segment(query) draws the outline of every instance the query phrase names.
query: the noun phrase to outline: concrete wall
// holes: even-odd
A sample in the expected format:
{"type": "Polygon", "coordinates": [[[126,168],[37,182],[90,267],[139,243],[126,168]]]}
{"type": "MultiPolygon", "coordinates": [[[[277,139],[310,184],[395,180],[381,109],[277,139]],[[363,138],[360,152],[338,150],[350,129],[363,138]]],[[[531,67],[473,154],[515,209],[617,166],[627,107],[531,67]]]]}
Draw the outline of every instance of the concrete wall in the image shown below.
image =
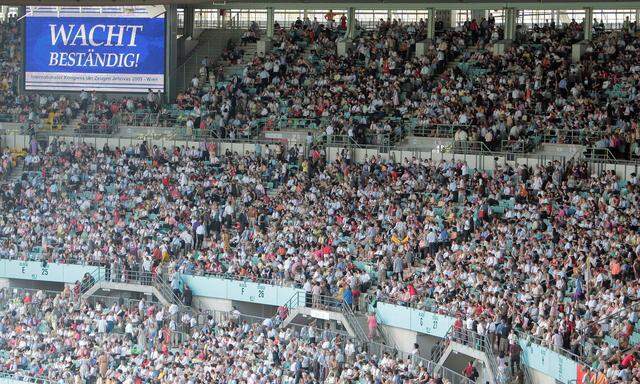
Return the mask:
{"type": "Polygon", "coordinates": [[[529,371],[532,377],[533,382],[537,384],[556,384],[556,380],[554,378],[547,375],[534,369],[529,369],[529,371]]]}
{"type": "Polygon", "coordinates": [[[229,312],[233,310],[233,306],[232,301],[228,300],[205,297],[199,296],[194,296],[193,299],[193,306],[200,309],[207,310],[213,310],[220,311],[229,312]]]}
{"type": "Polygon", "coordinates": [[[433,348],[436,343],[441,339],[433,336],[421,333],[417,333],[416,339],[416,343],[418,343],[421,356],[430,357],[433,348]]]}
{"type": "Polygon", "coordinates": [[[8,147],[14,149],[27,149],[29,146],[29,140],[30,142],[29,136],[25,135],[15,134],[8,135],[4,135],[1,137],[0,144],[4,147],[8,147]]]}
{"type": "Polygon", "coordinates": [[[256,304],[238,301],[233,301],[232,303],[235,308],[243,314],[252,316],[265,317],[270,317],[274,316],[277,312],[277,307],[273,306],[269,306],[260,304],[256,304]]]}
{"type": "Polygon", "coordinates": [[[381,326],[386,330],[388,336],[393,339],[399,350],[409,352],[413,350],[414,345],[418,340],[418,336],[417,332],[399,328],[385,326],[381,326]]]}

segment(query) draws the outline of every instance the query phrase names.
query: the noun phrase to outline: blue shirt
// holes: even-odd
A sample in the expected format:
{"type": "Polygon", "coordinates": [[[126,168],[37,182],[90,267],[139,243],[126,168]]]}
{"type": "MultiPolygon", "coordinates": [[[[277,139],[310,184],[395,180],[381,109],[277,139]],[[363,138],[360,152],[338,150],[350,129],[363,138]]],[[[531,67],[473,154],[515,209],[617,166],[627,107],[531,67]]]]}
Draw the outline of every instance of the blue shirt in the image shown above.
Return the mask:
{"type": "Polygon", "coordinates": [[[353,297],[351,289],[349,288],[350,289],[345,289],[343,293],[343,300],[346,304],[351,305],[353,302],[353,297]]]}

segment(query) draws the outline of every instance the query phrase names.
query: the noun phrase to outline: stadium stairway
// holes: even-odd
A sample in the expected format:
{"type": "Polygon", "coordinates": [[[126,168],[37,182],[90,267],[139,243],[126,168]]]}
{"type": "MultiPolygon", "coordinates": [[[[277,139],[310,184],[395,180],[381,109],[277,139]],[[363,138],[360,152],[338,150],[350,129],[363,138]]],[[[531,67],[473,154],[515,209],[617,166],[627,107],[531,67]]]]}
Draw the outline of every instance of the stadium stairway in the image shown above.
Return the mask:
{"type": "MultiPolygon", "coordinates": [[[[398,348],[392,337],[388,334],[385,327],[380,324],[382,324],[380,320],[374,310],[369,310],[369,312],[365,314],[366,313],[356,312],[355,315],[356,321],[358,321],[362,329],[368,330],[368,316],[371,312],[376,316],[378,325],[375,334],[371,340],[373,342],[385,345],[397,350],[398,348]]],[[[367,339],[368,337],[368,331],[367,333],[367,339]]]]}
{"type": "Polygon", "coordinates": [[[493,352],[493,347],[491,342],[486,335],[481,335],[471,331],[465,330],[458,331],[451,329],[448,333],[446,337],[437,344],[432,352],[431,359],[437,362],[438,366],[443,366],[451,354],[462,354],[481,362],[485,368],[481,374],[484,378],[480,382],[488,382],[492,384],[506,384],[516,382],[515,377],[513,381],[508,375],[508,372],[504,373],[499,372],[497,361],[493,352]]]}
{"type": "Polygon", "coordinates": [[[195,312],[192,308],[185,306],[181,299],[177,296],[171,288],[170,284],[163,275],[147,273],[137,273],[129,271],[123,275],[115,276],[108,276],[105,268],[97,267],[90,275],[84,279],[81,285],[81,294],[83,298],[87,298],[100,290],[108,290],[138,292],[152,295],[161,303],[166,306],[174,304],[178,306],[182,311],[195,312]]]}
{"type": "Polygon", "coordinates": [[[91,285],[87,290],[82,293],[83,298],[87,298],[91,296],[99,290],[122,291],[132,291],[147,294],[152,294],[162,305],[167,306],[171,304],[169,300],[153,286],[134,283],[125,283],[102,280],[103,281],[98,281],[91,285]]]}
{"type": "MultiPolygon", "coordinates": [[[[224,65],[228,63],[218,60],[226,47],[229,40],[237,44],[239,44],[243,30],[229,29],[231,30],[215,29],[207,29],[202,32],[198,38],[198,44],[189,55],[182,64],[179,65],[177,72],[179,79],[182,75],[185,85],[190,82],[194,74],[199,74],[199,70],[203,58],[208,57],[213,59],[220,64],[224,65]]],[[[247,45],[245,57],[251,54],[251,49],[255,55],[256,44],[247,45]]],[[[200,78],[201,84],[208,79],[200,78]]],[[[178,84],[181,86],[184,84],[178,84]]]]}
{"type": "Polygon", "coordinates": [[[257,50],[257,43],[249,43],[241,48],[244,52],[242,59],[236,63],[232,63],[228,61],[220,61],[220,64],[222,64],[224,69],[224,75],[226,80],[230,80],[235,74],[239,76],[243,73],[245,66],[255,58],[257,50]]]}
{"type": "Polygon", "coordinates": [[[296,292],[284,305],[287,309],[287,315],[282,324],[285,326],[293,322],[296,317],[301,316],[326,320],[335,321],[341,324],[349,335],[361,342],[366,343],[368,339],[367,335],[352,310],[341,301],[331,297],[322,297],[320,302],[313,306],[309,297],[303,292],[296,292]]]}

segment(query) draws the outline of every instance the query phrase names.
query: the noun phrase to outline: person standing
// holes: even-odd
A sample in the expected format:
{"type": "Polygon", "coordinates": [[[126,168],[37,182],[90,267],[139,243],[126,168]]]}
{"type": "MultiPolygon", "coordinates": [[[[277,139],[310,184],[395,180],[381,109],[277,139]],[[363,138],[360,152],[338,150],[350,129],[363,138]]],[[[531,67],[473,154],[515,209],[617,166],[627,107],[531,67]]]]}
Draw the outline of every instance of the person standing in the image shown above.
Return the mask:
{"type": "Polygon", "coordinates": [[[368,325],[369,335],[368,335],[370,339],[374,339],[375,336],[376,338],[377,329],[378,325],[375,313],[373,312],[368,314],[367,321],[368,325]]]}
{"type": "Polygon", "coordinates": [[[515,372],[519,372],[521,368],[520,361],[520,357],[522,349],[521,348],[518,342],[516,342],[509,345],[510,365],[511,375],[514,376],[515,372]],[[515,370],[515,369],[517,365],[517,370],[515,370]]]}

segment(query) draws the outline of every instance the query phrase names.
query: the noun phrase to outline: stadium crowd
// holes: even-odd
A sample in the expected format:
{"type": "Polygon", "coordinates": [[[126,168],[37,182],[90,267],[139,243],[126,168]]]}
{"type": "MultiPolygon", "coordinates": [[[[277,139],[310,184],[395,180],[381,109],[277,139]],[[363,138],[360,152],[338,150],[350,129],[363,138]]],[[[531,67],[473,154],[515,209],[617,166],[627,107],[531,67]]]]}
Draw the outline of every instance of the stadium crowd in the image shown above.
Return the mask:
{"type": "MultiPolygon", "coordinates": [[[[27,157],[29,171],[20,180],[5,182],[1,191],[0,258],[104,265],[111,279],[126,280],[137,272],[156,273],[159,268],[184,274],[219,274],[303,287],[315,303],[322,296],[335,296],[355,307],[358,297],[427,309],[457,317],[455,328],[491,335],[499,352],[510,353],[518,335],[527,335],[552,348],[569,351],[585,359],[615,383],[638,380],[637,353],[632,341],[639,316],[634,307],[639,296],[640,252],[638,177],[623,181],[610,172],[592,176],[586,164],[554,162],[537,168],[504,166],[491,173],[473,171],[464,163],[403,158],[396,163],[373,157],[354,165],[346,153],[328,164],[320,148],[312,147],[308,154],[296,147],[258,145],[254,154],[217,154],[211,143],[189,148],[126,147],[101,149],[55,141],[43,151],[34,148],[27,157]]],[[[625,155],[638,151],[638,40],[625,32],[600,33],[580,64],[570,64],[570,45],[580,32],[576,24],[560,28],[540,27],[501,57],[492,56],[482,45],[467,51],[466,33],[444,32],[421,60],[411,56],[412,43],[422,38],[425,26],[383,22],[378,30],[359,35],[353,56],[340,59],[332,54],[340,26],[322,27],[302,22],[276,32],[276,50],[264,59],[254,59],[241,74],[222,87],[205,88],[200,76],[178,98],[178,109],[192,111],[189,127],[216,131],[217,136],[242,137],[262,118],[267,129],[279,115],[322,120],[326,136],[344,134],[361,143],[402,127],[388,117],[417,119],[423,127],[439,123],[464,126],[455,133],[457,141],[481,141],[493,148],[502,140],[531,142],[534,136],[562,128],[576,130],[587,143],[625,155]],[[459,67],[434,78],[457,55],[479,71],[476,76],[459,67]]],[[[408,382],[432,380],[419,368],[383,357],[378,361],[353,356],[351,369],[316,368],[337,361],[342,340],[326,340],[327,347],[299,342],[274,327],[233,322],[190,328],[192,338],[177,353],[164,350],[172,335],[153,322],[163,310],[112,307],[72,313],[70,323],[61,322],[70,297],[26,299],[13,301],[0,324],[5,345],[32,352],[4,358],[5,369],[64,379],[73,361],[55,354],[70,347],[81,360],[77,373],[83,379],[100,375],[118,381],[136,382],[136,377],[186,383],[196,368],[198,380],[208,381],[243,376],[246,382],[295,381],[314,370],[314,376],[391,380],[408,371],[408,382]],[[106,331],[109,320],[134,329],[135,337],[117,337],[106,331]],[[135,345],[151,346],[139,352],[134,366],[121,363],[135,345]],[[236,359],[219,359],[220,348],[234,351],[236,359]],[[50,365],[42,364],[43,350],[51,352],[50,365]],[[239,336],[253,340],[244,345],[239,336]]],[[[3,112],[26,114],[29,122],[58,113],[61,119],[80,117],[84,125],[103,122],[124,110],[132,116],[141,107],[164,111],[153,91],[143,100],[99,101],[96,95],[83,92],[77,101],[43,96],[16,97],[8,80],[18,64],[10,41],[3,52],[3,112]]],[[[472,42],[494,40],[494,27],[469,24],[472,42]]],[[[204,77],[216,70],[205,64],[204,77]]],[[[12,25],[0,37],[8,41],[12,25]]]]}
{"type": "Polygon", "coordinates": [[[0,293],[0,370],[18,379],[38,377],[52,383],[68,384],[93,383],[105,384],[164,383],[245,383],[249,384],[278,383],[286,384],[301,383],[389,382],[398,383],[444,383],[438,374],[430,374],[425,366],[415,358],[394,358],[389,351],[378,356],[369,354],[351,339],[327,330],[317,330],[311,326],[283,327],[278,317],[251,322],[236,313],[226,316],[200,314],[198,318],[182,313],[176,304],[166,308],[154,303],[138,302],[114,298],[79,301],[69,289],[55,296],[41,291],[24,293],[6,289],[0,293]]]}
{"type": "MultiPolygon", "coordinates": [[[[460,29],[440,32],[422,57],[415,57],[415,43],[425,39],[426,22],[402,23],[398,20],[380,21],[377,30],[357,30],[352,56],[338,57],[335,53],[336,40],[344,34],[344,24],[301,20],[286,28],[276,28],[273,50],[265,57],[242,62],[242,46],[231,45],[227,50],[240,58],[222,62],[243,64],[242,73],[226,74],[208,58],[173,105],[163,105],[158,94],[151,92],[145,97],[104,100],[94,93],[82,92],[77,100],[43,95],[16,96],[9,85],[20,66],[19,38],[13,21],[3,24],[5,45],[3,111],[36,129],[43,126],[54,128],[77,122],[79,132],[112,133],[116,124],[183,126],[185,135],[204,134],[235,139],[252,137],[260,129],[274,129],[287,122],[304,119],[306,128],[315,129],[329,138],[339,134],[359,143],[384,144],[395,137],[402,137],[410,128],[428,135],[438,125],[453,127],[447,134],[459,142],[481,142],[491,149],[531,150],[541,140],[584,144],[611,151],[615,156],[628,158],[640,154],[637,121],[633,118],[638,110],[638,40],[633,34],[633,28],[607,32],[599,30],[580,63],[571,63],[571,44],[581,40],[582,26],[575,22],[562,26],[547,24],[519,33],[517,42],[503,56],[493,55],[492,45],[503,33],[491,17],[466,23],[460,29]],[[450,69],[445,64],[461,56],[461,64],[450,69]]],[[[257,33],[253,25],[247,33],[257,33]]]]}
{"type": "Polygon", "coordinates": [[[452,70],[445,87],[452,90],[435,102],[450,107],[454,114],[441,114],[444,123],[461,125],[454,137],[459,141],[481,141],[493,149],[503,140],[509,141],[509,145],[516,148],[528,148],[534,140],[582,144],[609,149],[620,158],[638,154],[637,121],[633,117],[640,110],[638,72],[639,62],[636,54],[640,41],[632,34],[621,31],[603,32],[597,35],[587,48],[587,52],[579,63],[571,63],[571,44],[577,41],[572,25],[561,28],[553,27],[535,27],[523,42],[512,47],[501,57],[486,49],[465,53],[465,66],[452,70]]]}
{"type": "Polygon", "coordinates": [[[536,169],[502,167],[491,174],[470,171],[464,163],[411,159],[395,163],[373,157],[363,164],[351,164],[344,157],[325,165],[318,154],[295,156],[295,151],[266,149],[257,155],[215,154],[214,148],[106,148],[97,150],[86,145],[53,144],[40,157],[39,170],[3,189],[2,258],[30,258],[50,262],[95,263],[109,267],[111,279],[126,279],[129,274],[155,271],[158,266],[185,274],[220,274],[303,287],[311,297],[334,296],[354,305],[362,292],[379,301],[415,306],[455,316],[470,330],[493,335],[498,349],[506,352],[518,331],[540,339],[543,344],[596,360],[603,371],[617,365],[635,329],[637,314],[630,310],[624,331],[610,335],[609,321],[597,321],[626,307],[638,299],[638,265],[637,178],[622,183],[612,172],[593,177],[582,163],[563,166],[557,162],[536,169]],[[616,338],[619,348],[606,348],[606,336],[616,338]]]}

